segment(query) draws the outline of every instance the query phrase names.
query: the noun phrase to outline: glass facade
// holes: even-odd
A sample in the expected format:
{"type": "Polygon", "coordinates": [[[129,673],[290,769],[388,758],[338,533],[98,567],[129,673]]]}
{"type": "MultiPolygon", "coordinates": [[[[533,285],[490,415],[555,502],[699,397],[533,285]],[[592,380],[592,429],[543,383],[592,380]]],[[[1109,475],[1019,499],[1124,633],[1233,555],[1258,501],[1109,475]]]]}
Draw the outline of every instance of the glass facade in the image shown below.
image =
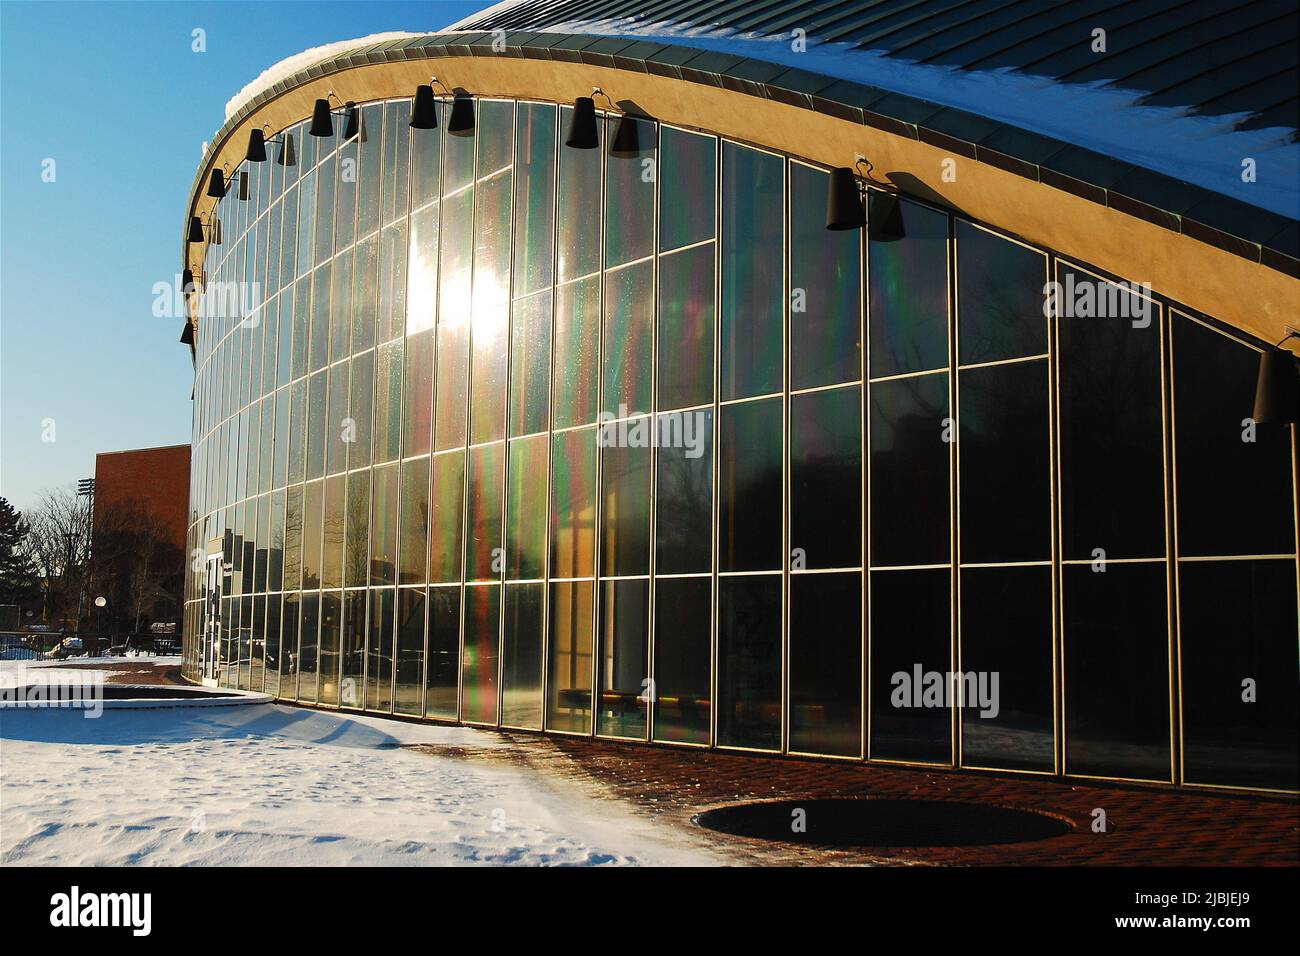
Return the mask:
{"type": "Polygon", "coordinates": [[[599,150],[564,148],[568,106],[479,98],[471,135],[436,130],[409,129],[409,100],[363,104],[361,136],[317,139],[295,126],[296,164],[248,164],[249,200],[220,200],[221,242],[207,245],[197,355],[185,674],[309,704],[523,729],[832,757],[1285,790],[1299,787],[1295,453],[1291,431],[1249,426],[1258,348],[1207,317],[947,212],[904,199],[902,239],[824,229],[828,171],[706,133],[644,121],[613,150],[616,116],[602,120],[599,150]],[[1126,308],[1106,318],[1080,309],[1079,288],[1126,308]]]}

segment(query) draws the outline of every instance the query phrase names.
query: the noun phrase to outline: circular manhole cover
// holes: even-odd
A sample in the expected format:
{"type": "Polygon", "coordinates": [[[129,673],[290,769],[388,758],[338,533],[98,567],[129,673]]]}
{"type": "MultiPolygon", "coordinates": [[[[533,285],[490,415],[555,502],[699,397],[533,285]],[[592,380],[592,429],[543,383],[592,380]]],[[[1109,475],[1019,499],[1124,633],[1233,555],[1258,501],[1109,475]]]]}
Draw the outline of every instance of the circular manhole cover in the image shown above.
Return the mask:
{"type": "Polygon", "coordinates": [[[916,800],[832,798],[778,801],[731,805],[701,813],[694,819],[702,827],[730,835],[824,846],[865,847],[939,847],[1017,843],[1047,839],[1068,833],[1071,828],[1065,821],[1036,812],[975,803],[916,800]]]}

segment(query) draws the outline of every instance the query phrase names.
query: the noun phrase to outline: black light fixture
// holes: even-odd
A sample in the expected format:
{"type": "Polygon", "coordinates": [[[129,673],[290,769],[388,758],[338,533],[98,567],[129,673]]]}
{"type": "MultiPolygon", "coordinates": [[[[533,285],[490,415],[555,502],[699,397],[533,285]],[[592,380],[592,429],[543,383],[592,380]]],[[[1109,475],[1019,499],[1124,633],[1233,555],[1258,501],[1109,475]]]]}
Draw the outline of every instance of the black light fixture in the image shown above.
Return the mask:
{"type": "Polygon", "coordinates": [[[194,275],[192,269],[184,268],[182,274],[182,291],[187,294],[194,291],[194,275]]]}
{"type": "Polygon", "coordinates": [[[223,168],[217,168],[212,171],[208,187],[206,192],[206,196],[219,199],[224,197],[226,193],[226,188],[223,168]]]}
{"type": "Polygon", "coordinates": [[[862,201],[862,188],[854,169],[847,167],[831,169],[827,196],[826,229],[837,231],[859,229],[867,223],[862,201]]]}
{"type": "Polygon", "coordinates": [[[183,327],[179,341],[182,344],[193,346],[194,344],[193,328],[188,320],[186,320],[183,327]]]}
{"type": "Polygon", "coordinates": [[[333,137],[333,127],[328,98],[317,98],[314,105],[312,120],[308,130],[309,135],[317,137],[333,137]]]}
{"type": "Polygon", "coordinates": [[[415,92],[410,119],[408,124],[410,128],[426,130],[437,128],[437,108],[432,85],[419,85],[415,92]]]}
{"type": "Polygon", "coordinates": [[[200,243],[205,241],[205,235],[202,221],[198,215],[191,215],[187,236],[187,241],[200,243]]]}
{"type": "Polygon", "coordinates": [[[571,120],[565,143],[567,147],[578,149],[596,149],[599,145],[598,129],[593,97],[588,96],[575,98],[571,120]]]}
{"type": "Polygon", "coordinates": [[[297,165],[293,134],[286,132],[282,135],[281,148],[275,162],[279,165],[292,167],[297,165]]]}
{"type": "Polygon", "coordinates": [[[902,203],[896,193],[872,190],[869,196],[870,214],[868,228],[868,235],[871,240],[879,242],[891,242],[906,238],[902,214],[902,203]]]}
{"type": "Polygon", "coordinates": [[[343,137],[345,141],[358,138],[360,130],[360,112],[354,101],[348,101],[345,105],[345,121],[343,137]]]}
{"type": "Polygon", "coordinates": [[[640,120],[625,113],[618,120],[610,150],[612,156],[628,158],[635,157],[641,152],[639,132],[640,120]]]}
{"type": "Polygon", "coordinates": [[[455,93],[447,128],[449,133],[462,136],[472,135],[475,128],[475,116],[472,96],[462,93],[455,93]]]}
{"type": "Polygon", "coordinates": [[[265,147],[265,138],[263,129],[259,128],[254,128],[250,133],[248,146],[245,159],[250,162],[264,162],[267,158],[265,147]]]}
{"type": "Polygon", "coordinates": [[[1296,357],[1290,352],[1279,347],[1290,338],[1300,338],[1300,331],[1288,329],[1288,334],[1272,348],[1264,350],[1261,354],[1253,419],[1256,424],[1273,425],[1295,424],[1300,421],[1300,378],[1297,373],[1296,357]]]}

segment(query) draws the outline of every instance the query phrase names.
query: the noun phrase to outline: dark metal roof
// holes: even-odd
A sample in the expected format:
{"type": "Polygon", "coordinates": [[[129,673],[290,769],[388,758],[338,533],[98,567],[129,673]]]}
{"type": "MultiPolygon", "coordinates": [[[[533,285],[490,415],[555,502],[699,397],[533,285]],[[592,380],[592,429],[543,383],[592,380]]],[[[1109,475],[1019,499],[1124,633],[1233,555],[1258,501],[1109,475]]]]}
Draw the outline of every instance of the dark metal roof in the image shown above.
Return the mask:
{"type": "Polygon", "coordinates": [[[773,39],[803,28],[810,40],[841,43],[910,61],[976,70],[1004,69],[1061,81],[1145,92],[1145,104],[1183,107],[1204,115],[1246,114],[1234,124],[1239,129],[1283,127],[1300,130],[1300,11],[1292,0],[850,0],[524,0],[484,11],[458,25],[463,30],[572,30],[575,24],[607,21],[625,22],[629,31],[652,28],[663,33],[700,32],[773,39]],[[1092,50],[1092,30],[1106,30],[1106,53],[1092,50]]]}

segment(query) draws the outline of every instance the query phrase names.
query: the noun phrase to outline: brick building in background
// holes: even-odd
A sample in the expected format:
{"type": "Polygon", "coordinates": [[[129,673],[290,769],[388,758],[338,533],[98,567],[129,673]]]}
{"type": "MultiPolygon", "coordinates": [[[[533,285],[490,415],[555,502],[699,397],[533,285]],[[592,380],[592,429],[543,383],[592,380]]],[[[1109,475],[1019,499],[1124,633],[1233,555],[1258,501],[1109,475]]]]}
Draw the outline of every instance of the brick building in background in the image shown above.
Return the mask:
{"type": "Polygon", "coordinates": [[[180,605],[184,578],[191,453],[189,444],[100,453],[96,455],[91,581],[95,596],[105,597],[105,609],[93,609],[94,630],[118,634],[143,632],[157,626],[169,632],[172,624],[180,631],[180,605]]]}
{"type": "Polygon", "coordinates": [[[154,515],[165,528],[167,541],[184,553],[186,542],[186,510],[188,505],[191,449],[189,443],[169,446],[100,453],[96,455],[95,478],[95,508],[97,529],[101,518],[122,507],[134,507],[154,515]]]}

